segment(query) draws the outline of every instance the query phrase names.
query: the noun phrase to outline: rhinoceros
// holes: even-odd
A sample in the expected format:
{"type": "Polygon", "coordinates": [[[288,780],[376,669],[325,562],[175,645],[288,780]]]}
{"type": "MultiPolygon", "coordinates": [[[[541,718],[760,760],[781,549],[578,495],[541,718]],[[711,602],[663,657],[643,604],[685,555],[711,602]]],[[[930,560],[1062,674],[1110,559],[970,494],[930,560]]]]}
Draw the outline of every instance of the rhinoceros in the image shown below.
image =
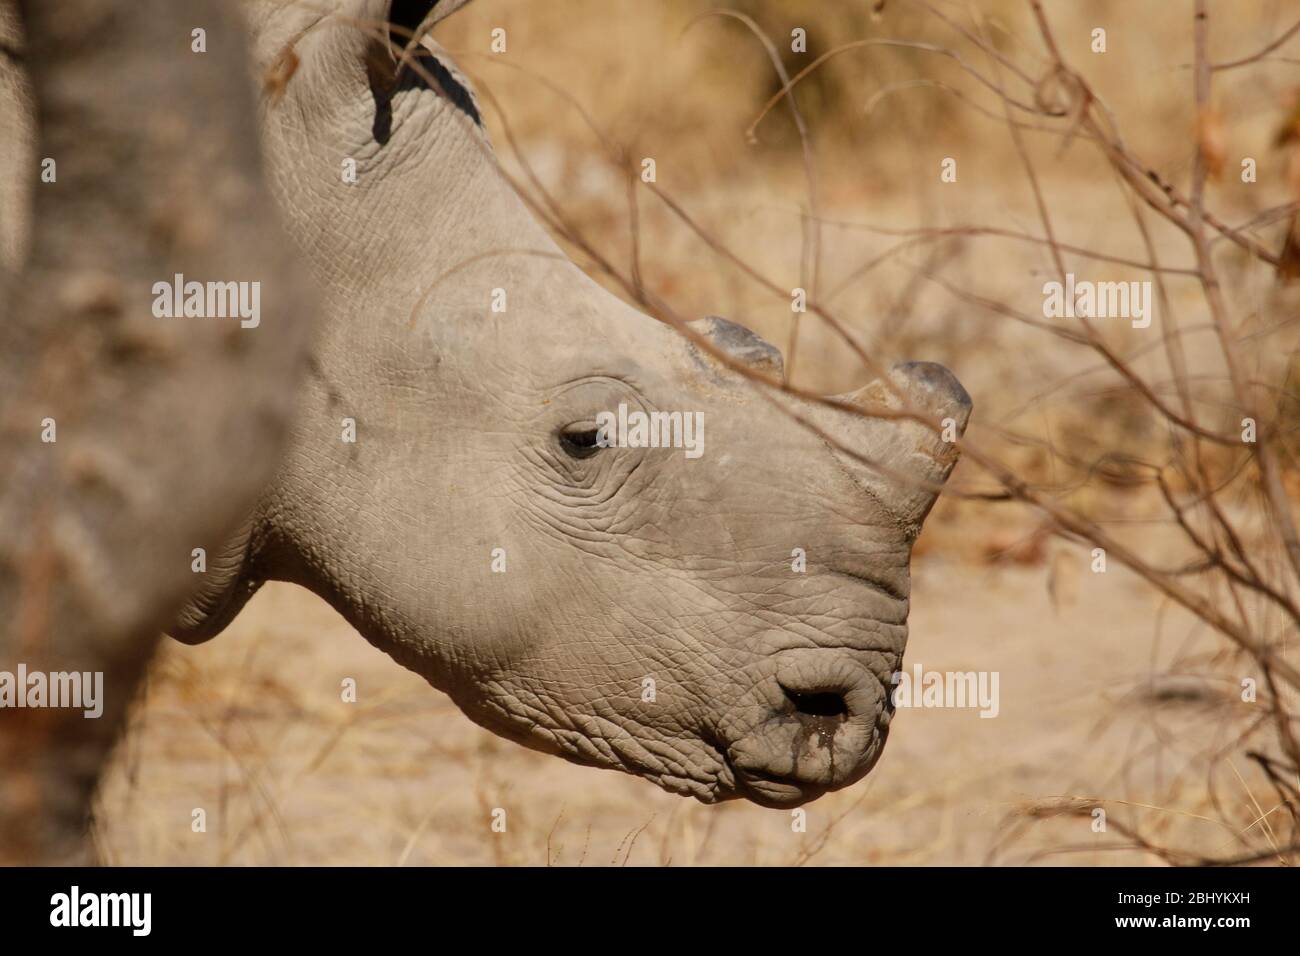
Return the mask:
{"type": "MultiPolygon", "coordinates": [[[[318,284],[323,307],[286,457],[257,508],[230,541],[210,542],[202,583],[169,633],[184,643],[201,643],[225,629],[265,581],[290,581],[322,596],[370,642],[450,696],[471,719],[501,736],[581,764],[624,771],[708,803],[740,797],[771,807],[792,807],[862,779],[882,753],[893,713],[889,689],[906,647],[911,547],[957,457],[950,437],[912,416],[867,416],[774,391],[745,372],[781,379],[781,353],[741,325],[712,316],[692,322],[690,335],[629,305],[568,260],[497,166],[473,87],[432,37],[406,42],[466,1],[344,0],[331,4],[251,0],[246,4],[257,76],[267,77],[260,114],[269,176],[284,218],[318,284]],[[679,422],[697,423],[688,448],[640,439],[630,421],[660,423],[659,436],[680,437],[679,422]]],[[[964,430],[972,402],[951,372],[931,362],[906,362],[839,402],[844,406],[905,406],[964,430]]]]}

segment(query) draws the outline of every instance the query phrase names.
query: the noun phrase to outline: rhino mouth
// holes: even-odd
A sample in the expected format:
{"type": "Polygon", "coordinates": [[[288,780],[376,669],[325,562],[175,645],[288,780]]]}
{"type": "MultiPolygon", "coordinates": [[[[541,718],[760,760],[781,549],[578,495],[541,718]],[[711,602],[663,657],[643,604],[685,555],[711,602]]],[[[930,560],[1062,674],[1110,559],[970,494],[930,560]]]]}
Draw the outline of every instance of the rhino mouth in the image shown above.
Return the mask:
{"type": "Polygon", "coordinates": [[[727,752],[726,761],[736,780],[736,794],[764,806],[783,808],[798,806],[855,783],[871,770],[883,749],[886,733],[874,726],[874,719],[862,718],[857,725],[840,728],[829,725],[824,717],[811,723],[799,718],[788,719],[776,718],[749,737],[737,742],[727,752]]]}
{"type": "Polygon", "coordinates": [[[743,797],[764,806],[785,808],[805,803],[858,781],[875,765],[883,748],[888,726],[887,695],[874,673],[851,651],[835,648],[798,648],[773,654],[770,676],[760,682],[744,708],[744,721],[737,721],[724,746],[716,739],[704,741],[718,751],[728,779],[719,781],[719,789],[728,796],[743,797]]]}
{"type": "Polygon", "coordinates": [[[832,691],[805,693],[782,686],[782,690],[797,712],[812,717],[818,717],[830,723],[847,719],[848,715],[848,706],[842,694],[832,691]]]}

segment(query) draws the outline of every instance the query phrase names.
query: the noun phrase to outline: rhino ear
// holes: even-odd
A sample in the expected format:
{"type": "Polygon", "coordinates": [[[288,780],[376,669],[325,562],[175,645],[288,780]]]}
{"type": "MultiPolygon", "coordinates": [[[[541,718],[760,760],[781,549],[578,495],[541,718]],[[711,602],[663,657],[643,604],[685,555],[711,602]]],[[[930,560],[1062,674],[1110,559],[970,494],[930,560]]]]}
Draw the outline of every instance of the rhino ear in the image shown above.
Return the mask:
{"type": "Polygon", "coordinates": [[[375,120],[373,128],[375,140],[382,145],[388,141],[392,125],[392,97],[401,90],[410,87],[431,89],[448,100],[482,129],[483,123],[477,100],[468,82],[427,34],[431,26],[466,4],[470,0],[392,0],[388,7],[388,45],[371,42],[366,52],[367,76],[376,105],[375,120]],[[406,50],[418,35],[421,39],[420,46],[412,49],[412,57],[419,65],[403,69],[399,64],[406,50]]]}
{"type": "Polygon", "coordinates": [[[717,349],[758,372],[772,377],[780,381],[784,380],[783,358],[779,350],[746,327],[717,316],[709,316],[686,323],[690,329],[709,340],[717,349]]]}

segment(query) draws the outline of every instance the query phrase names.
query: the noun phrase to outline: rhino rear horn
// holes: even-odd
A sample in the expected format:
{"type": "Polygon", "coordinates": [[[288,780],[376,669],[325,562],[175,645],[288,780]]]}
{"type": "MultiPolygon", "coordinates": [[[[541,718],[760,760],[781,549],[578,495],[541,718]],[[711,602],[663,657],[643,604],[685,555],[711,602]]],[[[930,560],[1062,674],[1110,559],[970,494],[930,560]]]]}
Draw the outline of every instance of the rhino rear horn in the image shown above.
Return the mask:
{"type": "Polygon", "coordinates": [[[783,357],[778,349],[744,326],[718,316],[711,315],[686,323],[689,328],[710,341],[713,346],[736,361],[780,381],[784,380],[783,357]]]}

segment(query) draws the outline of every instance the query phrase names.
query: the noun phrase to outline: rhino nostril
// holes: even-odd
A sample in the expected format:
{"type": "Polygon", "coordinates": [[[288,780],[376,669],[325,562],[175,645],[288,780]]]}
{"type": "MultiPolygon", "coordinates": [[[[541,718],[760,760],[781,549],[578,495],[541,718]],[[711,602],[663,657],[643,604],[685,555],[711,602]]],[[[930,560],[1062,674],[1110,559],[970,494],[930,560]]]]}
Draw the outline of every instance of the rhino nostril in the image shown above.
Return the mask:
{"type": "Polygon", "coordinates": [[[782,690],[798,714],[810,717],[848,719],[849,711],[845,698],[837,692],[797,692],[782,685],[782,690]]]}

